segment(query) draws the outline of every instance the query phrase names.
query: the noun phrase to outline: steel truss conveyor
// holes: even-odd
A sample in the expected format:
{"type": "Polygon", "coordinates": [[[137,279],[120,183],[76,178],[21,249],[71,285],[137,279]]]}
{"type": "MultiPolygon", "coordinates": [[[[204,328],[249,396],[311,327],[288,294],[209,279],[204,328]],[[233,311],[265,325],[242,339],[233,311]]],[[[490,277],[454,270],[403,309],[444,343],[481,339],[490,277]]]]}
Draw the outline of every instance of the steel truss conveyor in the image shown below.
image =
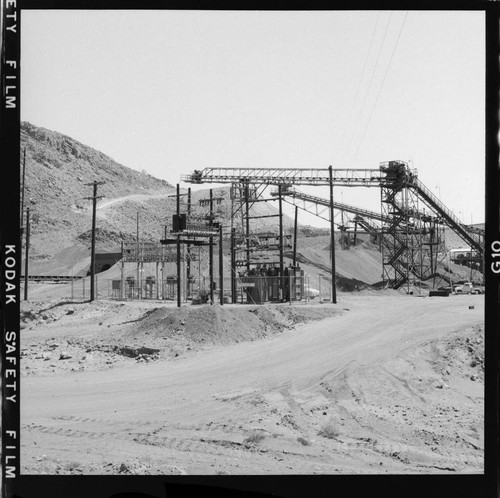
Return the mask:
{"type": "MultiPolygon", "coordinates": [[[[190,175],[181,175],[181,181],[189,183],[240,183],[276,185],[330,185],[329,169],[301,168],[288,169],[270,168],[206,168],[201,171],[196,170],[190,175]]],[[[379,186],[385,182],[385,174],[378,169],[332,169],[332,181],[334,186],[366,187],[373,186],[379,186]]]]}
{"type": "Polygon", "coordinates": [[[423,202],[431,209],[439,214],[443,219],[444,223],[448,226],[473,248],[481,254],[483,253],[483,244],[482,240],[485,231],[474,227],[470,227],[462,223],[428,188],[426,188],[418,178],[413,178],[408,187],[414,190],[423,202]]]}
{"type": "MultiPolygon", "coordinates": [[[[435,238],[424,239],[426,228],[434,232],[438,226],[446,225],[471,247],[482,254],[484,232],[464,224],[428,189],[420,182],[415,171],[411,170],[405,162],[399,161],[381,162],[379,169],[287,168],[207,168],[201,170],[196,170],[191,174],[181,176],[181,180],[190,183],[229,183],[242,186],[255,185],[267,186],[272,185],[281,186],[283,194],[291,185],[314,185],[350,187],[376,187],[381,188],[382,211],[381,215],[384,253],[384,277],[395,289],[408,281],[410,273],[417,273],[425,277],[423,269],[417,269],[414,255],[416,245],[420,245],[419,252],[428,245],[431,252],[438,249],[439,240],[435,238]],[[419,207],[422,202],[432,212],[423,214],[419,207]],[[418,230],[411,230],[412,225],[417,225],[418,230]],[[423,236],[415,238],[417,232],[423,236]]],[[[430,262],[429,272],[435,267],[435,262],[430,262]]]]}
{"type": "MultiPolygon", "coordinates": [[[[310,195],[291,188],[282,189],[282,196],[303,201],[301,205],[297,202],[290,203],[299,207],[308,212],[313,212],[306,207],[308,204],[319,205],[326,207],[330,207],[330,200],[310,195]]],[[[390,220],[379,212],[373,211],[334,201],[333,204],[334,209],[357,215],[354,220],[368,219],[386,223],[390,220]]],[[[408,218],[414,218],[425,219],[428,221],[440,221],[436,216],[431,216],[427,213],[413,210],[408,208],[407,211],[408,218]]],[[[312,213],[325,219],[329,222],[329,217],[324,217],[317,213],[312,213]]],[[[279,192],[274,191],[270,195],[277,197],[279,192]]],[[[402,205],[398,205],[399,209],[404,209],[402,205]]]]}
{"type": "MultiPolygon", "coordinates": [[[[283,200],[289,204],[298,207],[303,210],[327,221],[330,221],[330,201],[326,199],[304,193],[292,188],[284,188],[282,191],[283,200]],[[318,210],[318,205],[328,209],[321,211],[318,210]]],[[[356,227],[358,225],[370,234],[373,242],[379,241],[381,233],[381,227],[379,223],[387,220],[383,217],[381,213],[334,201],[333,206],[334,209],[356,215],[352,219],[356,227]]],[[[348,249],[351,245],[348,239],[344,241],[343,248],[348,249]]],[[[342,221],[340,228],[346,238],[346,228],[342,221]]],[[[277,191],[272,191],[271,196],[277,197],[280,193],[277,191]]],[[[354,241],[356,240],[356,228],[355,230],[354,241]]]]}
{"type": "MultiPolygon", "coordinates": [[[[289,197],[303,201],[304,203],[309,203],[326,207],[330,207],[330,201],[326,199],[304,193],[290,188],[282,189],[282,195],[285,197],[289,197]]],[[[380,221],[385,221],[381,213],[356,207],[354,206],[333,201],[333,205],[334,209],[346,212],[360,216],[364,218],[374,219],[380,221]]],[[[277,190],[270,193],[273,196],[278,196],[277,190]]],[[[310,211],[305,208],[305,204],[303,204],[303,210],[310,211]]],[[[296,203],[293,204],[302,207],[302,206],[296,203]]]]}

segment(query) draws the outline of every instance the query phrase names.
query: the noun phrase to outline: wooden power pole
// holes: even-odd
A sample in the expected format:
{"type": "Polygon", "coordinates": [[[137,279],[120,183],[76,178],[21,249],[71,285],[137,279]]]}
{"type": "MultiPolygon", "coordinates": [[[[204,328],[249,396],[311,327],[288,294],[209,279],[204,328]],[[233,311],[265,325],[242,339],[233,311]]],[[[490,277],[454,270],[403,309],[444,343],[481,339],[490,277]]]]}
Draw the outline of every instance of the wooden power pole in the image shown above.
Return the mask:
{"type": "Polygon", "coordinates": [[[295,269],[297,264],[296,261],[297,246],[298,226],[298,206],[295,206],[294,228],[294,232],[293,253],[293,266],[295,269]]]}
{"type": "MultiPolygon", "coordinates": [[[[177,307],[181,307],[181,244],[180,237],[181,236],[177,235],[176,246],[176,251],[177,273],[177,307]]],[[[178,223],[180,224],[180,186],[178,183],[176,186],[176,211],[178,223]]]]}
{"type": "Polygon", "coordinates": [[[95,243],[96,221],[96,207],[97,199],[104,196],[97,196],[97,189],[98,185],[104,184],[106,182],[99,182],[95,181],[86,185],[93,185],[93,196],[84,199],[91,199],[93,202],[92,228],[91,245],[91,264],[90,271],[91,275],[90,288],[90,301],[92,302],[95,298],[95,243]]]}
{"type": "Polygon", "coordinates": [[[20,226],[21,238],[23,235],[23,223],[24,209],[25,187],[25,177],[26,155],[26,148],[24,148],[23,163],[22,183],[21,200],[21,221],[20,226]]]}
{"type": "Polygon", "coordinates": [[[223,305],[224,303],[224,298],[223,293],[224,289],[223,270],[223,231],[222,222],[220,222],[219,227],[219,280],[220,304],[223,305]]]}
{"type": "Polygon", "coordinates": [[[31,209],[27,208],[26,213],[26,237],[25,260],[25,272],[24,295],[24,300],[27,301],[28,299],[28,285],[29,255],[30,233],[30,210],[31,209]]]}
{"type": "MultiPolygon", "coordinates": [[[[214,282],[213,261],[213,252],[214,240],[212,235],[210,235],[209,240],[209,270],[210,292],[210,304],[214,305],[214,290],[213,286],[214,282]]],[[[210,189],[209,205],[210,205],[209,223],[209,227],[210,233],[213,229],[213,189],[210,189]]]]}
{"type": "Polygon", "coordinates": [[[329,172],[330,204],[330,220],[331,224],[330,228],[331,234],[331,261],[332,283],[332,303],[335,304],[337,303],[336,289],[336,280],[335,257],[335,247],[334,214],[333,183],[333,172],[331,164],[329,167],[329,172]]]}

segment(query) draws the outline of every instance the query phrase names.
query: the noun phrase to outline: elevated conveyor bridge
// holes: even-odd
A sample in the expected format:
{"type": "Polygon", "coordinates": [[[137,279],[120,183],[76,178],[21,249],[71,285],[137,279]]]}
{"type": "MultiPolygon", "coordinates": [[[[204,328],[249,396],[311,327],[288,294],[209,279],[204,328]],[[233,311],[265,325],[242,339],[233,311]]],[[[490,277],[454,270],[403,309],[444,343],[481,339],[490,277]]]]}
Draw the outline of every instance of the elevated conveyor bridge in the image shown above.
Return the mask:
{"type": "MultiPolygon", "coordinates": [[[[329,170],[312,168],[288,168],[284,169],[278,168],[206,168],[200,171],[196,170],[190,175],[181,175],[181,181],[189,183],[230,183],[280,185],[330,185],[329,170]]],[[[339,186],[362,187],[379,186],[385,182],[386,175],[379,169],[332,169],[332,176],[333,186],[339,186]]]]}
{"type": "MultiPolygon", "coordinates": [[[[301,192],[291,188],[282,189],[282,196],[302,201],[304,202],[301,204],[294,202],[293,205],[297,205],[307,211],[309,211],[306,207],[306,202],[315,205],[320,205],[326,207],[330,207],[330,201],[326,199],[301,192]]],[[[334,209],[335,209],[357,215],[362,217],[380,221],[384,221],[381,212],[377,212],[342,203],[336,202],[334,200],[333,205],[334,209]]],[[[278,191],[272,191],[271,196],[278,196],[278,191]]]]}
{"type": "Polygon", "coordinates": [[[417,178],[413,178],[408,187],[414,190],[422,201],[432,210],[438,214],[443,219],[443,223],[450,228],[474,249],[482,254],[483,250],[484,230],[478,229],[474,227],[470,227],[460,222],[460,220],[417,178]]]}
{"type": "MultiPolygon", "coordinates": [[[[379,241],[381,230],[380,222],[387,221],[381,213],[334,201],[333,208],[338,211],[356,215],[351,219],[355,224],[354,244],[356,239],[357,227],[358,225],[369,234],[373,242],[379,241]]],[[[283,200],[289,204],[297,207],[326,221],[330,221],[330,201],[326,199],[304,193],[293,188],[282,189],[283,200]],[[319,211],[318,206],[323,207],[323,210],[319,211]]],[[[271,196],[277,197],[280,193],[277,191],[272,191],[271,196]]],[[[351,244],[349,242],[343,245],[343,248],[349,248],[351,244]]],[[[344,222],[340,223],[341,230],[345,230],[344,222]]],[[[349,237],[347,233],[343,233],[345,237],[349,237]]]]}

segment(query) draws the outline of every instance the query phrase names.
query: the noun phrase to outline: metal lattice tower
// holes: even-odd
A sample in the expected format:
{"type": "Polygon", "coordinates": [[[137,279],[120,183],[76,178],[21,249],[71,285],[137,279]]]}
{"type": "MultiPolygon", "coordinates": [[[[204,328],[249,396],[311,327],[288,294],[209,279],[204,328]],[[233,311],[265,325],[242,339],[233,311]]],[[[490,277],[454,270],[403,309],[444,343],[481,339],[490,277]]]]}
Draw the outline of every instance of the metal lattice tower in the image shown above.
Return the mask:
{"type": "Polygon", "coordinates": [[[438,217],[432,214],[427,214],[420,209],[418,190],[411,187],[415,174],[410,171],[405,163],[396,161],[381,164],[381,169],[387,173],[388,180],[381,188],[381,199],[382,213],[384,220],[382,229],[383,280],[391,287],[397,289],[406,283],[409,287],[433,276],[437,271],[438,255],[444,253],[444,245],[442,233],[438,228],[442,222],[438,217]]]}
{"type": "Polygon", "coordinates": [[[382,245],[383,279],[390,287],[397,288],[404,284],[408,279],[408,262],[407,258],[408,234],[406,233],[408,225],[408,218],[404,208],[406,204],[406,190],[403,180],[398,176],[394,175],[394,181],[381,187],[381,199],[382,213],[384,220],[382,227],[382,245]]]}

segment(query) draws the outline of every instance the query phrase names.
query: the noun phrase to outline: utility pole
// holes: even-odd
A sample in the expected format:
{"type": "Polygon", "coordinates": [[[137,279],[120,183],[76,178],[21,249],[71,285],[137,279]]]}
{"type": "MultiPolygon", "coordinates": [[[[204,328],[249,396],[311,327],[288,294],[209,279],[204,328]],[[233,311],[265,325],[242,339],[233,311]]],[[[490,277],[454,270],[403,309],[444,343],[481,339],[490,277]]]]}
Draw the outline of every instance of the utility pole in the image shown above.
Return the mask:
{"type": "Polygon", "coordinates": [[[231,227],[231,237],[230,241],[231,261],[231,301],[234,305],[236,302],[236,272],[235,251],[235,247],[236,229],[231,227]]]}
{"type": "MultiPolygon", "coordinates": [[[[22,259],[22,242],[24,229],[23,228],[24,206],[25,181],[25,164],[26,152],[26,148],[24,148],[23,168],[22,181],[21,201],[20,218],[20,227],[21,249],[21,261],[22,259]]],[[[27,281],[26,279],[25,292],[25,300],[27,300],[27,281]]],[[[26,256],[26,262],[27,260],[27,254],[26,256]]],[[[26,245],[27,247],[27,242],[26,245]]]]}
{"type": "Polygon", "coordinates": [[[95,243],[96,221],[96,203],[98,198],[102,198],[104,196],[97,196],[97,189],[98,185],[104,184],[106,182],[99,182],[95,181],[86,185],[93,185],[93,196],[84,199],[91,199],[93,202],[92,230],[91,249],[91,266],[90,270],[91,274],[90,289],[90,303],[95,299],[95,243]]]}
{"type": "Polygon", "coordinates": [[[296,268],[296,259],[297,245],[298,225],[298,206],[295,206],[295,210],[294,229],[294,235],[293,256],[293,267],[296,268]]]}
{"type": "MultiPolygon", "coordinates": [[[[190,290],[189,285],[190,287],[191,273],[191,244],[187,242],[186,271],[186,301],[190,294],[190,290]]],[[[187,215],[187,220],[189,220],[191,216],[191,188],[188,188],[188,192],[187,215]]]]}
{"type": "MultiPolygon", "coordinates": [[[[209,240],[209,274],[210,296],[211,304],[214,304],[213,287],[213,237],[214,236],[210,235],[209,240]]],[[[211,233],[213,226],[213,189],[210,189],[210,208],[209,229],[211,233]]]]}
{"type": "MultiPolygon", "coordinates": [[[[213,193],[213,189],[209,189],[209,199],[200,199],[199,201],[200,205],[205,206],[208,202],[209,208],[209,213],[207,217],[208,221],[208,226],[209,236],[208,234],[209,242],[209,275],[208,280],[210,300],[210,304],[214,305],[214,287],[216,284],[214,277],[214,231],[216,236],[218,232],[215,230],[219,227],[219,222],[214,224],[214,200],[219,204],[223,200],[223,196],[214,198],[213,193]]],[[[198,264],[199,272],[200,270],[201,260],[198,264]]],[[[203,277],[204,283],[205,281],[205,277],[203,277]]]]}
{"type": "Polygon", "coordinates": [[[21,202],[21,225],[20,223],[21,239],[23,235],[23,224],[24,208],[25,186],[25,166],[26,152],[26,148],[24,148],[23,163],[22,183],[21,202]]]}
{"type": "MultiPolygon", "coordinates": [[[[166,277],[165,264],[165,247],[166,246],[162,245],[162,259],[161,280],[161,299],[164,300],[165,298],[165,281],[166,277]]],[[[167,227],[165,224],[164,229],[164,239],[167,239],[167,227]]]]}
{"type": "MultiPolygon", "coordinates": [[[[433,276],[433,290],[435,287],[435,276],[437,269],[437,256],[436,259],[436,266],[434,263],[433,249],[435,230],[436,230],[436,226],[435,222],[430,222],[429,225],[429,240],[430,260],[430,264],[431,272],[433,276]]],[[[421,251],[421,255],[422,253],[424,251],[421,251]]],[[[438,236],[439,238],[439,234],[437,234],[438,236]]]]}
{"type": "Polygon", "coordinates": [[[336,290],[336,285],[335,262],[335,249],[334,226],[334,214],[333,185],[333,174],[332,167],[330,164],[329,169],[329,177],[330,199],[330,203],[331,241],[331,262],[332,284],[332,303],[335,304],[337,303],[336,290]]]}
{"type": "Polygon", "coordinates": [[[230,278],[231,298],[231,302],[233,305],[236,301],[235,277],[236,273],[235,260],[235,253],[234,249],[235,241],[234,214],[234,207],[236,191],[236,187],[233,183],[230,188],[231,209],[230,226],[230,278]]]}
{"type": "Polygon", "coordinates": [[[250,210],[249,203],[249,185],[248,180],[245,184],[244,192],[245,198],[245,212],[246,220],[245,224],[246,228],[245,240],[246,248],[246,269],[248,274],[250,267],[250,227],[249,208],[250,210]]]}
{"type": "Polygon", "coordinates": [[[220,223],[219,228],[219,278],[220,282],[219,284],[220,300],[220,304],[223,305],[223,300],[224,302],[223,295],[223,243],[222,239],[223,233],[222,223],[220,223]]]}
{"type": "Polygon", "coordinates": [[[470,259],[469,263],[470,267],[470,277],[469,281],[472,282],[473,274],[473,260],[472,262],[473,252],[472,254],[473,249],[471,245],[470,250],[470,259]]]}
{"type": "Polygon", "coordinates": [[[280,302],[284,302],[284,274],[283,245],[283,223],[282,200],[282,185],[280,184],[278,185],[279,201],[279,278],[280,302]]]}
{"type": "Polygon", "coordinates": [[[123,239],[122,237],[121,246],[121,271],[120,292],[120,299],[123,300],[125,296],[124,291],[125,282],[124,273],[124,264],[125,266],[124,259],[124,244],[123,239]]]}
{"type": "Polygon", "coordinates": [[[26,238],[25,261],[25,273],[24,296],[24,300],[27,301],[28,299],[28,270],[29,254],[30,232],[30,210],[31,209],[27,208],[26,215],[26,238]]]}
{"type": "Polygon", "coordinates": [[[137,211],[136,216],[136,243],[137,265],[137,269],[136,273],[137,279],[136,288],[137,286],[137,298],[141,297],[140,296],[141,283],[140,282],[140,242],[139,233],[140,235],[139,226],[139,211],[137,211]]]}
{"type": "MultiPolygon", "coordinates": [[[[177,273],[177,307],[181,307],[181,250],[180,235],[177,235],[176,246],[176,251],[177,273]]],[[[180,186],[181,185],[177,184],[176,189],[176,212],[179,225],[180,223],[180,186]]]]}

